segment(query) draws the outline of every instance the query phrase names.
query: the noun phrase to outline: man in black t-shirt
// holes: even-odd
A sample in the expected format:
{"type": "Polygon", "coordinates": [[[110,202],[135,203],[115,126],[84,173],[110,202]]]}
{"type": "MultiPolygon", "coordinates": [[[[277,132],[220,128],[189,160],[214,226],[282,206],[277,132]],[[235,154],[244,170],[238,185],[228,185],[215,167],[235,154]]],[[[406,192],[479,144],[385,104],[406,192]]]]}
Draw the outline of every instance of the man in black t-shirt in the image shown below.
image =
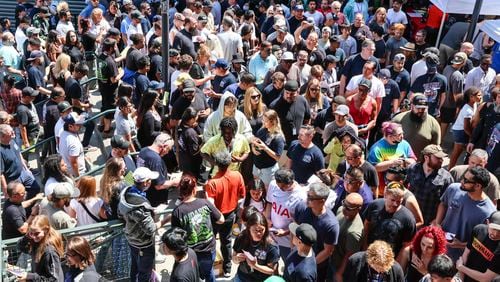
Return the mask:
{"type": "MultiPolygon", "coordinates": [[[[97,68],[98,88],[102,98],[101,112],[115,108],[114,104],[115,102],[115,92],[118,87],[118,83],[123,75],[123,72],[119,72],[114,58],[114,54],[116,47],[116,41],[111,38],[106,38],[102,45],[102,53],[97,58],[97,68]]],[[[111,113],[104,116],[101,120],[104,126],[104,132],[109,133],[114,113],[111,113]]]]}
{"type": "Polygon", "coordinates": [[[294,80],[288,80],[284,87],[284,91],[281,97],[271,103],[270,108],[274,109],[278,114],[282,130],[284,134],[287,146],[289,146],[293,140],[296,140],[300,129],[303,124],[307,124],[310,118],[310,108],[306,99],[302,96],[298,95],[298,82],[294,80]]]}
{"type": "Polygon", "coordinates": [[[182,117],[183,113],[188,107],[192,107],[198,112],[198,116],[197,120],[199,129],[204,129],[204,123],[209,114],[210,114],[211,110],[205,98],[203,93],[199,89],[195,87],[195,83],[192,79],[188,79],[183,82],[182,91],[182,95],[174,102],[171,113],[170,118],[170,125],[173,127],[177,126],[182,117]]]}
{"type": "Polygon", "coordinates": [[[143,95],[148,89],[150,84],[150,80],[147,76],[147,74],[150,69],[150,59],[146,56],[142,56],[137,63],[138,71],[134,74],[133,79],[134,92],[133,94],[132,101],[135,107],[138,109],[143,95]]]}
{"type": "Polygon", "coordinates": [[[197,257],[196,253],[187,245],[187,232],[177,227],[173,227],[165,232],[162,237],[162,248],[165,254],[174,255],[175,262],[170,277],[170,281],[199,281],[200,279],[197,257]]]}
{"type": "Polygon", "coordinates": [[[217,110],[221,98],[225,91],[226,87],[237,82],[236,78],[234,76],[230,71],[228,62],[224,58],[219,58],[214,65],[215,73],[215,77],[212,83],[213,89],[208,95],[210,98],[209,104],[210,103],[213,110],[217,110]]]}
{"type": "MultiPolygon", "coordinates": [[[[49,138],[55,136],[55,126],[60,117],[60,113],[58,108],[58,104],[64,101],[66,96],[63,89],[59,87],[55,87],[51,92],[50,100],[44,105],[44,111],[42,115],[44,120],[43,124],[44,128],[44,139],[49,138]]],[[[49,147],[44,147],[44,151],[43,156],[46,156],[46,151],[50,147],[49,154],[56,154],[55,140],[51,140],[49,147]]]]}
{"type": "Polygon", "coordinates": [[[500,211],[497,211],[492,214],[488,220],[488,224],[480,224],[473,228],[471,239],[467,244],[467,246],[462,256],[457,260],[457,268],[464,276],[464,282],[475,281],[491,281],[500,274],[500,211]]]}
{"type": "Polygon", "coordinates": [[[295,223],[291,223],[289,227],[290,231],[293,235],[292,242],[296,249],[286,258],[284,275],[283,276],[286,281],[293,282],[313,282],[317,281],[317,269],[315,255],[312,246],[317,242],[317,234],[315,229],[310,224],[304,223],[299,225],[295,223]]]}
{"type": "Polygon", "coordinates": [[[363,214],[364,222],[364,230],[366,237],[364,246],[366,247],[376,240],[387,240],[393,249],[395,256],[406,246],[411,242],[416,231],[416,223],[413,215],[402,203],[404,196],[404,190],[401,183],[391,182],[385,189],[384,194],[384,198],[375,200],[368,206],[363,214]],[[383,228],[389,226],[385,221],[398,222],[397,226],[400,230],[391,230],[394,234],[390,234],[383,228]]]}

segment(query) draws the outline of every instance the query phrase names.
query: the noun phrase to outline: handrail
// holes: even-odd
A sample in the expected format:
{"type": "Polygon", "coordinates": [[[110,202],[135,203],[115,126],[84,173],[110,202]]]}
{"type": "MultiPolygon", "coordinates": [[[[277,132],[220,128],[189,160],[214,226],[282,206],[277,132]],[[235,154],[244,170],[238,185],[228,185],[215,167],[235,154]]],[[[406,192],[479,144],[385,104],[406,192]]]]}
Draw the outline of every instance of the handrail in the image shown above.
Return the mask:
{"type": "Polygon", "coordinates": [[[84,86],[89,83],[95,81],[99,79],[96,77],[92,77],[94,78],[90,78],[80,83],[81,86],[84,86]]]}

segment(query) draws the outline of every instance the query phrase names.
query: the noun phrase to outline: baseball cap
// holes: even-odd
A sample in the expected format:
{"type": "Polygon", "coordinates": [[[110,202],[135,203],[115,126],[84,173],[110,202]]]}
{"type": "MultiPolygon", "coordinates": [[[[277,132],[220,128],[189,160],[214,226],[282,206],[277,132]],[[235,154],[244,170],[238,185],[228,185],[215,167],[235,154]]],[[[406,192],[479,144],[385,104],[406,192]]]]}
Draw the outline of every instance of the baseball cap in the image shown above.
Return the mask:
{"type": "Polygon", "coordinates": [[[237,53],[239,54],[234,54],[232,57],[232,61],[230,62],[235,63],[239,63],[241,64],[245,62],[241,54],[237,53]]]}
{"type": "Polygon", "coordinates": [[[334,97],[332,102],[338,105],[346,105],[346,100],[344,96],[343,96],[338,95],[334,97]]]}
{"type": "Polygon", "coordinates": [[[422,154],[425,155],[433,155],[438,158],[443,158],[447,156],[447,155],[439,145],[433,144],[429,144],[431,145],[427,145],[422,151],[422,154]]]}
{"type": "Polygon", "coordinates": [[[307,17],[307,19],[306,19],[308,23],[313,24],[314,26],[315,22],[315,21],[313,17],[307,17]]]}
{"type": "Polygon", "coordinates": [[[316,243],[317,239],[317,235],[316,231],[310,224],[304,223],[303,223],[299,225],[297,223],[293,222],[289,224],[289,229],[292,234],[293,234],[305,244],[311,246],[312,246],[316,243]]]}
{"type": "Polygon", "coordinates": [[[32,61],[38,58],[39,58],[43,57],[43,53],[41,51],[37,50],[31,52],[29,58],[26,60],[31,61],[32,61]]]}
{"type": "Polygon", "coordinates": [[[169,57],[172,57],[180,55],[180,52],[176,49],[169,49],[169,57]]]}
{"type": "Polygon", "coordinates": [[[322,28],[322,32],[326,32],[331,33],[332,31],[330,27],[326,26],[322,28]]]}
{"type": "Polygon", "coordinates": [[[39,34],[41,30],[39,29],[41,28],[29,27],[26,30],[27,37],[28,36],[32,36],[34,34],[39,34]]]}
{"type": "Polygon", "coordinates": [[[439,63],[439,57],[436,55],[432,53],[425,56],[426,60],[426,63],[431,66],[437,66],[439,63]]]}
{"type": "Polygon", "coordinates": [[[339,37],[336,35],[332,35],[331,37],[330,35],[329,41],[332,42],[339,42],[339,37]]]}
{"type": "Polygon", "coordinates": [[[202,6],[204,7],[208,7],[212,8],[213,6],[213,4],[211,0],[205,0],[202,2],[202,6]]]}
{"type": "Polygon", "coordinates": [[[422,56],[426,57],[431,54],[437,55],[438,56],[440,52],[436,47],[429,47],[423,50],[425,51],[422,52],[422,56]]]}
{"type": "Polygon", "coordinates": [[[403,61],[407,60],[406,59],[405,55],[401,53],[397,54],[396,54],[393,59],[393,61],[399,61],[397,62],[403,61]]]}
{"type": "Polygon", "coordinates": [[[185,16],[181,13],[175,13],[174,15],[174,19],[183,21],[185,20],[185,16]]]}
{"type": "Polygon", "coordinates": [[[151,171],[149,168],[145,167],[139,167],[134,171],[133,176],[135,181],[141,183],[146,181],[149,180],[157,179],[159,177],[159,173],[157,172],[151,171]]]}
{"type": "Polygon", "coordinates": [[[332,55],[327,55],[325,59],[325,62],[328,63],[339,62],[340,60],[341,59],[336,56],[332,55]]]}
{"type": "Polygon", "coordinates": [[[84,124],[85,120],[85,116],[83,115],[79,115],[75,112],[71,112],[64,118],[64,122],[68,124],[77,124],[81,125],[84,124]]]}
{"type": "Polygon", "coordinates": [[[283,53],[281,57],[281,60],[290,61],[294,61],[294,56],[292,52],[288,51],[287,51],[283,53]]]}
{"type": "Polygon", "coordinates": [[[39,8],[39,13],[42,14],[50,14],[49,8],[47,6],[43,6],[39,8]]]}
{"type": "Polygon", "coordinates": [[[287,25],[278,25],[280,26],[275,26],[277,27],[277,31],[284,33],[287,33],[288,31],[287,27],[285,26],[287,25]]]}
{"type": "Polygon", "coordinates": [[[129,148],[130,144],[130,142],[126,140],[120,135],[114,135],[111,139],[110,143],[112,148],[127,149],[129,148]]]}
{"type": "Polygon", "coordinates": [[[39,95],[39,91],[32,88],[32,87],[26,86],[28,87],[23,88],[22,92],[22,96],[28,96],[35,97],[39,95]]]}
{"type": "Polygon", "coordinates": [[[190,79],[188,79],[183,82],[183,92],[192,92],[196,91],[195,84],[194,80],[190,79]]]}
{"type": "Polygon", "coordinates": [[[428,106],[427,98],[422,94],[417,94],[413,97],[412,102],[412,103],[415,107],[416,108],[427,108],[428,106]]]}
{"type": "Polygon", "coordinates": [[[160,82],[153,80],[151,81],[150,82],[148,88],[155,90],[163,89],[165,85],[164,82],[160,82]]]}
{"type": "Polygon", "coordinates": [[[136,10],[134,10],[133,12],[132,10],[130,17],[133,19],[143,19],[144,17],[144,16],[140,11],[136,10]]]}
{"type": "Polygon", "coordinates": [[[287,91],[297,91],[299,87],[298,82],[295,80],[289,80],[285,83],[284,88],[287,91]]]}
{"type": "Polygon", "coordinates": [[[489,222],[488,227],[493,229],[500,230],[500,211],[496,211],[492,213],[489,218],[488,221],[489,222]]]}
{"type": "Polygon", "coordinates": [[[346,116],[349,115],[349,110],[348,106],[344,105],[339,105],[336,107],[336,111],[334,113],[342,116],[346,116]]]}
{"type": "Polygon", "coordinates": [[[300,5],[294,5],[296,6],[292,9],[296,11],[298,10],[302,10],[303,12],[304,8],[303,5],[299,4],[300,5]]]}
{"type": "Polygon", "coordinates": [[[367,89],[371,89],[372,85],[371,81],[364,78],[362,78],[359,84],[359,86],[363,86],[369,88],[367,89]]]}
{"type": "Polygon", "coordinates": [[[199,23],[200,22],[203,23],[207,23],[208,21],[208,17],[205,15],[199,15],[197,19],[199,23]]]}
{"type": "Polygon", "coordinates": [[[65,101],[58,103],[57,107],[60,113],[62,113],[70,109],[72,109],[72,107],[69,102],[65,101]]]}
{"type": "Polygon", "coordinates": [[[79,196],[80,195],[80,191],[71,184],[66,182],[61,182],[63,183],[57,183],[57,184],[53,186],[53,190],[52,195],[53,197],[58,199],[69,198],[75,198],[79,196]]]}
{"type": "Polygon", "coordinates": [[[229,67],[229,65],[227,61],[223,58],[219,58],[213,66],[215,68],[219,68],[228,69],[229,67]]]}
{"type": "Polygon", "coordinates": [[[114,27],[111,27],[108,31],[108,35],[115,36],[121,35],[120,34],[120,30],[114,27]]]}
{"type": "Polygon", "coordinates": [[[462,64],[467,60],[467,56],[466,53],[462,52],[459,52],[455,54],[453,60],[450,62],[453,64],[462,64]]]}
{"type": "Polygon", "coordinates": [[[129,5],[133,4],[132,0],[123,0],[122,4],[123,2],[123,5],[129,5]]]}
{"type": "Polygon", "coordinates": [[[181,85],[184,81],[188,79],[192,79],[190,75],[188,74],[190,73],[181,73],[176,79],[174,83],[175,86],[177,86],[181,85]]]}
{"type": "Polygon", "coordinates": [[[391,77],[391,75],[389,70],[387,69],[381,69],[378,74],[378,77],[382,79],[392,78],[391,77]]]}

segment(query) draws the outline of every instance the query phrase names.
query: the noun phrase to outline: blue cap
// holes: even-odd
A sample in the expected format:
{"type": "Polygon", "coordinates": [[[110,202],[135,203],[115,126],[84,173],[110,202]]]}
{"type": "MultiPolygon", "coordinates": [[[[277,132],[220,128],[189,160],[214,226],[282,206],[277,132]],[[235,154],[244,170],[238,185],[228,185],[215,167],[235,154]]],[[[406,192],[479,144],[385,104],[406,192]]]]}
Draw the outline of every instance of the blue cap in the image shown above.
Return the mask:
{"type": "Polygon", "coordinates": [[[165,85],[164,82],[160,82],[153,80],[149,82],[149,88],[155,90],[163,89],[165,85]]]}
{"type": "Polygon", "coordinates": [[[229,65],[227,61],[223,58],[219,58],[213,66],[215,68],[219,68],[228,69],[229,67],[229,65]]]}

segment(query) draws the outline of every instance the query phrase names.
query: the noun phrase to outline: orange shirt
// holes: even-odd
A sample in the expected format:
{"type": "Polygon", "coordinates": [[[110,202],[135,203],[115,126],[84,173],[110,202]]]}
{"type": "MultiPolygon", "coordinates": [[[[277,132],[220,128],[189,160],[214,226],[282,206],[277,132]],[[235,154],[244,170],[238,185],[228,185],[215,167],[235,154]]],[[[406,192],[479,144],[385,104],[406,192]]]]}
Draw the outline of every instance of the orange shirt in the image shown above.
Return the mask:
{"type": "Polygon", "coordinates": [[[208,196],[214,200],[214,204],[224,215],[233,211],[237,208],[238,200],[245,196],[245,188],[243,178],[241,174],[237,171],[228,170],[225,172],[218,172],[213,178],[209,180],[205,187],[206,192],[208,196]]]}

